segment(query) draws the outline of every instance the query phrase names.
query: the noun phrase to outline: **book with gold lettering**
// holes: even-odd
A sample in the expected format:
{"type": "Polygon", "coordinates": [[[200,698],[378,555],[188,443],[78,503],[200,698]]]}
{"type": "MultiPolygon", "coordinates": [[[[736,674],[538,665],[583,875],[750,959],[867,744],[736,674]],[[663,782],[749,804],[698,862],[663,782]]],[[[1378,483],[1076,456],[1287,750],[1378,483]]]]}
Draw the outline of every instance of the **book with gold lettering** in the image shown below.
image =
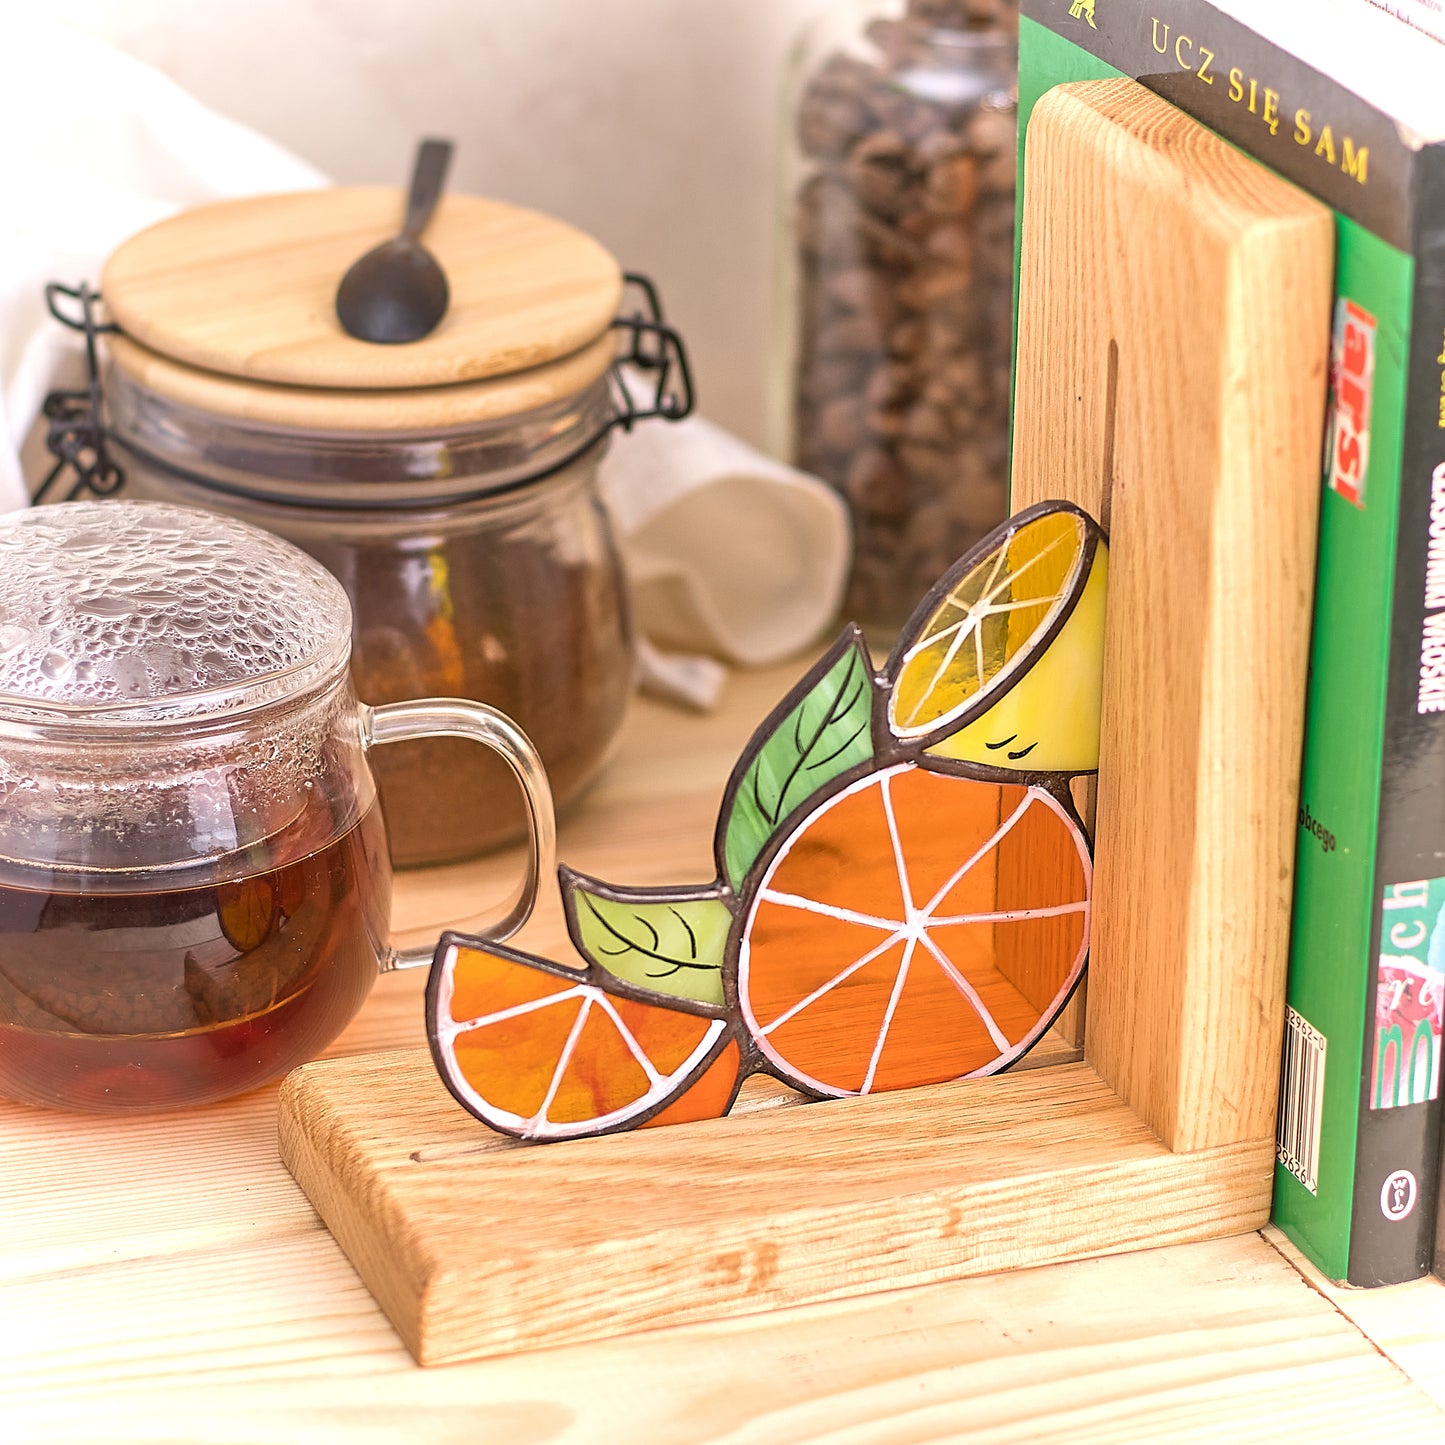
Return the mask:
{"type": "Polygon", "coordinates": [[[1364,1287],[1409,1279],[1429,1270],[1439,1183],[1442,1039],[1445,1035],[1445,329],[1445,46],[1362,0],[1020,0],[1020,163],[1026,162],[1028,118],[1037,99],[1054,84],[1124,75],[1137,79],[1335,211],[1337,258],[1328,418],[1322,451],[1322,504],[1297,852],[1274,1219],[1330,1277],[1364,1287]]]}

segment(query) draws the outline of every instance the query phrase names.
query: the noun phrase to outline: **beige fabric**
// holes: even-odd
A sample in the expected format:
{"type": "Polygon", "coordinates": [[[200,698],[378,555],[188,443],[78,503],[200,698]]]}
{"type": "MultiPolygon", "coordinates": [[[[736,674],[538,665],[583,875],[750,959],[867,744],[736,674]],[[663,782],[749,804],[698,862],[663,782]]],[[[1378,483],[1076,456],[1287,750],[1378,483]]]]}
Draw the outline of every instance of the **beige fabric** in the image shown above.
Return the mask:
{"type": "Polygon", "coordinates": [[[603,468],[602,491],[623,535],[640,628],[661,647],[707,652],[731,662],[756,665],[783,659],[816,638],[837,616],[850,558],[851,538],[846,509],[835,493],[816,479],[774,461],[702,417],[671,425],[652,423],[618,439],[603,468]]]}

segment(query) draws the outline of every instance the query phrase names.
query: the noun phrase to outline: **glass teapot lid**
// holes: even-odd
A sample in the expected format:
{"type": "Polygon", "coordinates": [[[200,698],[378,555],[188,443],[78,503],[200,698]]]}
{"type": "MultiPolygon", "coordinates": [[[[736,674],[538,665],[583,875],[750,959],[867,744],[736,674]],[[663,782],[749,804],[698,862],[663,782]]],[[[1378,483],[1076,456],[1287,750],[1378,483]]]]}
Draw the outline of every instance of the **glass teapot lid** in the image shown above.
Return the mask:
{"type": "Polygon", "coordinates": [[[191,721],[241,712],[306,691],[344,666],[349,656],[351,617],[345,590],[323,567],[299,549],[255,528],[201,510],[148,502],[104,501],[57,504],[0,517],[0,720],[89,727],[191,721]]]}

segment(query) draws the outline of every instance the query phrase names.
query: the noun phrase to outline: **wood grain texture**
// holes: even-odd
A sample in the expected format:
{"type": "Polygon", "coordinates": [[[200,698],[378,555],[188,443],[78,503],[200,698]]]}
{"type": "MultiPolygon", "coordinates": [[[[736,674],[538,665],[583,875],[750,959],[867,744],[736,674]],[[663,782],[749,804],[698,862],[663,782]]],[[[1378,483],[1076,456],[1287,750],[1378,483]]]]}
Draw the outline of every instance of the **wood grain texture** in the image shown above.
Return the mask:
{"type": "Polygon", "coordinates": [[[1300,1274],[1305,1282],[1365,1334],[1438,1405],[1445,1409],[1445,1349],[1440,1348],[1445,1336],[1445,1282],[1433,1274],[1389,1288],[1360,1289],[1334,1283],[1318,1270],[1276,1226],[1270,1224],[1262,1235],[1300,1274]]]}
{"type": "Polygon", "coordinates": [[[511,418],[576,395],[603,376],[617,354],[614,336],[609,333],[571,356],[524,371],[487,380],[401,390],[332,389],[280,385],[237,379],[174,362],[119,334],[106,339],[113,366],[149,391],[178,404],[234,420],[272,426],[351,432],[437,431],[511,418]]]}
{"type": "Polygon", "coordinates": [[[458,1445],[739,1445],[899,1445],[966,1440],[971,1445],[1162,1445],[1303,1440],[1329,1445],[1441,1439],[1445,1416],[1255,1235],[962,1281],[431,1371],[416,1368],[338,1249],[322,1232],[221,1253],[177,1254],[0,1288],[0,1384],[7,1440],[207,1445],[454,1442],[458,1445]]]}
{"type": "Polygon", "coordinates": [[[197,207],[148,228],[121,244],[105,266],[101,286],[110,315],[129,336],[155,352],[198,368],[259,381],[322,388],[396,389],[450,384],[523,371],[563,358],[594,342],[611,325],[622,294],[621,269],[604,247],[574,227],[537,212],[479,197],[446,193],[422,239],[449,277],[451,308],[435,332],[415,343],[391,347],[359,341],[343,332],[334,309],[336,287],[351,262],[401,229],[403,193],[390,187],[352,187],[223,201],[197,207]]]}
{"type": "Polygon", "coordinates": [[[1173,1156],[1084,1064],[535,1149],[492,1137],[449,1099],[423,1050],[306,1065],[282,1089],[279,1152],[420,1363],[435,1364],[597,1338],[649,1327],[709,1319],[1160,1243],[1174,1243],[1255,1229],[1268,1215],[1272,1139],[1173,1156]]]}
{"type": "MultiPolygon", "coordinates": [[[[1291,1438],[1350,1445],[1369,1439],[1439,1439],[1445,1421],[1387,1358],[1255,1234],[946,1283],[427,1372],[418,1368],[277,1157],[274,1087],[225,1104],[149,1119],[93,1118],[0,1105],[0,1437],[25,1442],[351,1445],[420,1442],[698,1445],[829,1440],[874,1445],[966,1438],[973,1445],[1035,1445],[1041,1438],[1105,1445],[1291,1438]]],[[[566,856],[604,875],[660,883],[710,871],[709,827],[726,774],[751,726],[796,676],[797,664],[733,676],[724,708],[704,717],[639,702],[599,787],[561,824],[566,856]]],[[[505,889],[517,863],[505,857],[400,878],[400,917],[421,938],[430,919],[467,917],[486,892],[505,889]]],[[[385,978],[334,1050],[339,1055],[421,1044],[421,976],[385,978]]],[[[1426,1317],[1424,1280],[1408,1289],[1423,1307],[1391,1308],[1398,1291],[1373,1292],[1364,1326],[1389,1357],[1428,1374],[1445,1332],[1426,1317]]],[[[550,903],[525,936],[539,952],[563,946],[562,924],[550,903]]]]}
{"type": "Polygon", "coordinates": [[[1174,1150],[1193,1150],[1261,1136],[1273,1129],[1285,975],[1329,330],[1333,234],[1330,213],[1131,81],[1062,86],[1038,102],[1027,133],[1013,484],[1014,506],[1062,495],[1102,518],[1112,535],[1096,843],[1097,866],[1086,1049],[1097,1069],[1174,1150]]]}

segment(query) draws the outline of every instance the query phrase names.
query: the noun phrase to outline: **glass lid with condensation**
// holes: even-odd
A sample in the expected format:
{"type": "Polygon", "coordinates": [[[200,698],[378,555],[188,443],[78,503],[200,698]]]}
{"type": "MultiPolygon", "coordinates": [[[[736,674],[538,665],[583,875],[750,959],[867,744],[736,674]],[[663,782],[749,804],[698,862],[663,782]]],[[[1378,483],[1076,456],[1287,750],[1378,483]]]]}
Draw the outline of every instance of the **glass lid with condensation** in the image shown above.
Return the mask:
{"type": "Polygon", "coordinates": [[[0,517],[0,720],[57,724],[152,724],[232,715],[303,693],[342,670],[350,657],[350,603],[339,583],[311,557],[268,533],[208,512],[150,502],[104,501],[58,504],[0,517]]]}

